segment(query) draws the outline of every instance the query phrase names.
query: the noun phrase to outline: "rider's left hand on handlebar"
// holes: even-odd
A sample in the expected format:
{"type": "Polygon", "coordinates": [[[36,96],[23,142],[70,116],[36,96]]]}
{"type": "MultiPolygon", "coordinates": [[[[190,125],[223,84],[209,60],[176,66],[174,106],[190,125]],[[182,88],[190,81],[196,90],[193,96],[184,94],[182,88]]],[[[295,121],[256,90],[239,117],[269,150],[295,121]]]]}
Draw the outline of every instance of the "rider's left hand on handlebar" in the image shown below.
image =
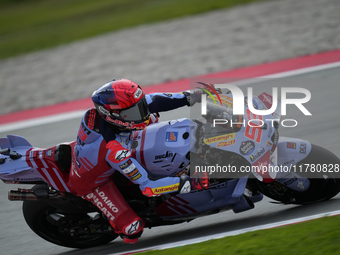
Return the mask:
{"type": "Polygon", "coordinates": [[[193,177],[192,188],[193,189],[197,189],[199,190],[204,189],[208,189],[209,187],[209,182],[208,173],[206,172],[196,172],[191,176],[193,177]]]}
{"type": "Polygon", "coordinates": [[[192,106],[196,103],[200,103],[201,101],[201,95],[204,94],[221,94],[222,92],[223,91],[219,88],[215,88],[213,83],[206,83],[196,82],[203,85],[203,87],[198,87],[198,90],[195,90],[189,93],[185,94],[189,104],[192,106]]]}
{"type": "Polygon", "coordinates": [[[209,187],[209,182],[208,175],[205,171],[205,173],[194,173],[193,176],[195,178],[192,178],[185,174],[183,174],[180,176],[180,180],[179,193],[187,193],[191,191],[192,190],[197,190],[208,189],[209,187]]]}

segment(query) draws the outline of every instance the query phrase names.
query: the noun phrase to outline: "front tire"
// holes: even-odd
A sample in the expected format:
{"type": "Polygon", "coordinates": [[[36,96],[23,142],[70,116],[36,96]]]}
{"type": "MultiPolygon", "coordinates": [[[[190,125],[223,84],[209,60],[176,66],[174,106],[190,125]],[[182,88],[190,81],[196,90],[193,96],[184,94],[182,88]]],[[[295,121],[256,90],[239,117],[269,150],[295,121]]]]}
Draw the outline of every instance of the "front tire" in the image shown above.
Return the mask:
{"type": "MultiPolygon", "coordinates": [[[[309,204],[329,200],[340,192],[340,173],[332,172],[323,173],[313,172],[313,178],[308,178],[310,182],[310,186],[306,191],[300,192],[292,189],[276,181],[269,183],[258,182],[258,188],[261,193],[273,199],[286,204],[309,204]]],[[[302,168],[302,173],[304,173],[306,168],[305,164],[315,164],[313,165],[322,164],[340,164],[339,158],[331,152],[317,145],[313,145],[310,154],[304,159],[296,164],[298,169],[302,168]]],[[[311,173],[310,173],[305,177],[310,177],[311,173]]]]}

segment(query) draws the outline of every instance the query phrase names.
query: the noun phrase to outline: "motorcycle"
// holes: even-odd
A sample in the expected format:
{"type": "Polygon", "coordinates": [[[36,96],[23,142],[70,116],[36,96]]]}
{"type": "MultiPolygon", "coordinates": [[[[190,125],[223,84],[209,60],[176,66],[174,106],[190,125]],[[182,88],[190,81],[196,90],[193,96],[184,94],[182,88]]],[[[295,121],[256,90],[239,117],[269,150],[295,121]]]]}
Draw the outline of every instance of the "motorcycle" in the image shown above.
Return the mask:
{"type": "MultiPolygon", "coordinates": [[[[209,187],[192,190],[187,193],[170,193],[155,197],[145,197],[138,188],[116,170],[111,178],[130,206],[144,220],[147,228],[188,222],[199,217],[229,210],[238,213],[254,208],[254,204],[262,200],[266,196],[284,204],[308,204],[328,200],[340,192],[340,183],[338,176],[340,159],[331,152],[307,141],[295,138],[279,137],[279,120],[281,116],[279,108],[269,116],[257,116],[251,113],[245,99],[245,115],[232,115],[232,96],[228,94],[220,94],[222,107],[208,102],[208,113],[203,118],[191,120],[185,118],[152,124],[142,131],[132,131],[130,136],[119,141],[149,171],[150,177],[178,176],[184,174],[189,175],[199,183],[203,175],[209,178],[209,187]]],[[[8,197],[10,201],[23,201],[23,215],[29,227],[42,238],[57,245],[74,248],[85,248],[105,244],[118,237],[107,219],[96,206],[76,194],[69,182],[69,173],[73,165],[75,141],[43,149],[34,147],[24,138],[16,135],[8,135],[4,138],[0,138],[0,179],[7,184],[30,184],[35,185],[30,189],[9,190],[8,197]]],[[[253,106],[259,109],[268,109],[264,99],[270,95],[264,93],[252,99],[253,106]]]]}

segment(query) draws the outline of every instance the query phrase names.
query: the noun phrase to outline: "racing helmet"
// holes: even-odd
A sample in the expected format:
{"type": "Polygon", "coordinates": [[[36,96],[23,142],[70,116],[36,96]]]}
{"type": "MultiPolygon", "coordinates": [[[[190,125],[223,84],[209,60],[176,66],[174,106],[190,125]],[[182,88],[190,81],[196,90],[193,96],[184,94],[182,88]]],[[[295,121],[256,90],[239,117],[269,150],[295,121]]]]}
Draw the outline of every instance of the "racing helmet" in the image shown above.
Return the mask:
{"type": "Polygon", "coordinates": [[[105,84],[92,93],[92,100],[99,114],[105,121],[122,129],[136,130],[145,128],[149,124],[150,114],[144,93],[139,85],[128,79],[115,79],[105,84]]]}

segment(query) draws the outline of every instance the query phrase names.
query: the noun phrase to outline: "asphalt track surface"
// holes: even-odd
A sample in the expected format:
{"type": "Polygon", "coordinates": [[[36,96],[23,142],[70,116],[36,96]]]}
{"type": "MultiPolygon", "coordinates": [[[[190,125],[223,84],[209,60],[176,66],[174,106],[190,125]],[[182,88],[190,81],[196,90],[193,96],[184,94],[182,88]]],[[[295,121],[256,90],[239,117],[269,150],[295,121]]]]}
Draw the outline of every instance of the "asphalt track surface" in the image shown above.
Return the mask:
{"type": "MultiPolygon", "coordinates": [[[[118,239],[104,246],[81,250],[65,248],[47,242],[34,234],[25,223],[21,210],[21,202],[11,202],[7,200],[7,189],[25,188],[25,185],[9,185],[0,183],[0,254],[23,254],[27,255],[40,254],[67,254],[71,255],[82,254],[107,254],[144,248],[161,244],[214,234],[280,221],[332,211],[338,210],[340,206],[340,195],[328,201],[306,206],[272,204],[269,198],[255,204],[255,209],[237,214],[229,211],[197,219],[190,222],[172,226],[158,227],[150,230],[146,229],[142,237],[136,245],[127,245],[118,239]]],[[[299,124],[295,127],[280,127],[280,135],[304,139],[328,149],[340,157],[340,139],[339,132],[340,106],[339,93],[340,67],[278,79],[262,79],[257,83],[251,85],[256,96],[264,91],[271,93],[271,87],[300,87],[308,89],[313,97],[305,106],[312,114],[312,116],[304,116],[296,107],[292,106],[287,108],[288,115],[283,119],[296,119],[299,124]]],[[[74,140],[77,133],[80,118],[9,132],[0,133],[0,138],[8,134],[15,134],[23,136],[36,147],[49,147],[61,142],[74,140]]],[[[161,114],[162,120],[172,119],[189,116],[189,108],[161,114]]]]}

